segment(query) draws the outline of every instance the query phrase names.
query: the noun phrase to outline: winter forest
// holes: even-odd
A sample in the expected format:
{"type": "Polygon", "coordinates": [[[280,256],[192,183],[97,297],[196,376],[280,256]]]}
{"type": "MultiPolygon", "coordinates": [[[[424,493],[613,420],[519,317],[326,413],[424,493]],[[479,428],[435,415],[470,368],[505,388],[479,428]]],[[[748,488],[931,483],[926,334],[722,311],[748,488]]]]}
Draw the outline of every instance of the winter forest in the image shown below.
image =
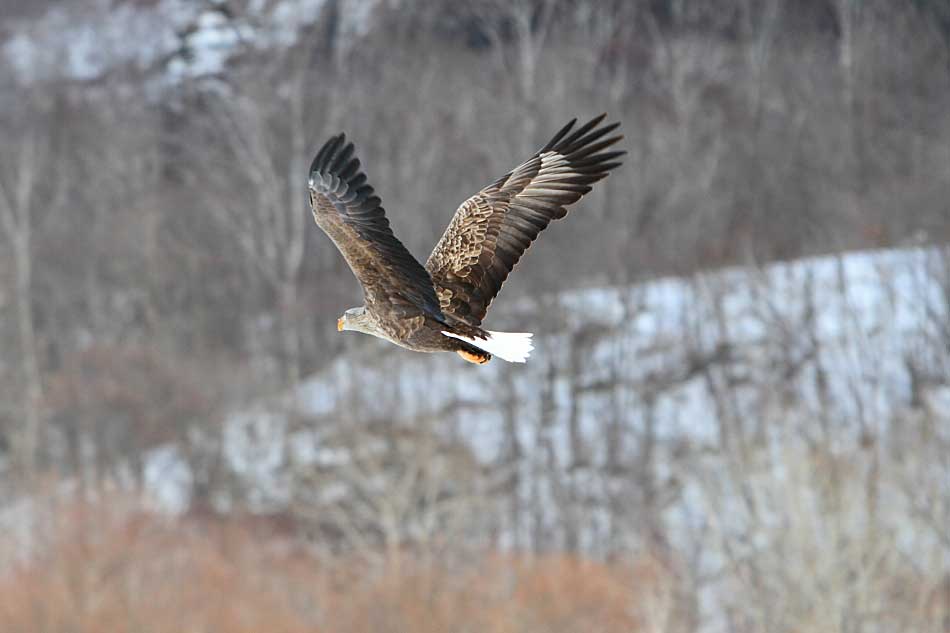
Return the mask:
{"type": "Polygon", "coordinates": [[[950,1],[935,0],[1,0],[0,13],[0,630],[6,633],[466,633],[949,633],[950,614],[950,1]],[[335,327],[337,316],[363,301],[358,283],[329,239],[314,225],[307,200],[307,167],[323,141],[342,130],[350,138],[398,236],[421,262],[462,201],[526,159],[571,118],[604,113],[622,122],[624,165],[543,233],[505,285],[485,324],[494,330],[535,332],[535,350],[527,364],[469,365],[453,354],[422,355],[335,327]]]}

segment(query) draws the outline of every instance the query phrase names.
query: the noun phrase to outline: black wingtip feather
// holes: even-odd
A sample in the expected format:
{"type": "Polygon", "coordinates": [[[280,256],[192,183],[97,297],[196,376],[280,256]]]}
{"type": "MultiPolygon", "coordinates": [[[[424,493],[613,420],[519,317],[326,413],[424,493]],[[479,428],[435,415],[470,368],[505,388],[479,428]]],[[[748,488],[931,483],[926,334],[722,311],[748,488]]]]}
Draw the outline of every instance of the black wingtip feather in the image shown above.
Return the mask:
{"type": "Polygon", "coordinates": [[[559,151],[563,148],[571,147],[577,140],[581,138],[594,128],[606,117],[606,113],[604,113],[594,118],[579,128],[568,137],[562,140],[555,149],[559,151]]]}
{"type": "Polygon", "coordinates": [[[309,172],[311,183],[321,180],[326,181],[327,177],[332,176],[346,184],[346,188],[353,191],[367,186],[370,191],[361,193],[365,199],[372,192],[372,188],[366,185],[367,177],[361,170],[361,162],[355,155],[355,147],[352,142],[346,143],[346,134],[342,132],[329,138],[319,150],[311,163],[309,172]],[[320,178],[315,178],[313,174],[317,174],[320,178]]]}
{"type": "Polygon", "coordinates": [[[317,172],[325,174],[328,163],[332,160],[338,149],[345,141],[345,133],[342,132],[328,139],[321,148],[311,163],[309,173],[317,172]]]}
{"type": "Polygon", "coordinates": [[[554,136],[539,152],[544,152],[550,150],[568,133],[577,121],[576,116],[557,132],[554,136]]]}
{"type": "MultiPolygon", "coordinates": [[[[604,112],[588,121],[577,129],[572,129],[578,119],[573,119],[556,134],[538,153],[554,151],[564,155],[570,162],[573,167],[589,167],[593,164],[586,159],[620,141],[625,137],[621,134],[615,135],[603,140],[601,139],[619,128],[622,123],[618,121],[598,127],[608,115],[604,112]]],[[[616,156],[606,155],[599,160],[610,160],[616,156]]]]}
{"type": "Polygon", "coordinates": [[[576,164],[579,166],[598,166],[605,162],[613,160],[625,154],[626,152],[622,150],[605,152],[588,156],[576,164]]]}
{"type": "Polygon", "coordinates": [[[572,162],[580,160],[615,144],[622,137],[616,136],[594,143],[585,143],[580,148],[569,155],[569,158],[572,162]]]}
{"type": "Polygon", "coordinates": [[[352,185],[351,179],[358,174],[360,163],[359,158],[351,158],[344,168],[340,170],[339,176],[350,185],[352,185]]]}
{"type": "Polygon", "coordinates": [[[319,171],[319,167],[332,142],[332,138],[323,145],[314,158],[310,166],[309,170],[309,174],[319,171]]]}
{"type": "Polygon", "coordinates": [[[616,122],[603,126],[604,127],[597,128],[592,131],[582,139],[575,143],[580,146],[585,146],[616,130],[620,126],[620,122],[616,122]]]}
{"type": "Polygon", "coordinates": [[[354,151],[354,147],[352,143],[347,143],[342,150],[336,153],[327,169],[328,172],[336,174],[342,177],[342,173],[341,172],[344,166],[348,162],[354,151]]]}

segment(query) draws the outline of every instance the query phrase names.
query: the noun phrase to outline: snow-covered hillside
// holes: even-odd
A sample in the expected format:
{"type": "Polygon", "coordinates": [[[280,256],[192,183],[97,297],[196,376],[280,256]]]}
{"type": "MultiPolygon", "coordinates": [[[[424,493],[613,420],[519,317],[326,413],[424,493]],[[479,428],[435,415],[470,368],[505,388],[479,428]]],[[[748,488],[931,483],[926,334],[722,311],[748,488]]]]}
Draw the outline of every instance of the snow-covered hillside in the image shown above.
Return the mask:
{"type": "MultiPolygon", "coordinates": [[[[131,67],[162,82],[218,74],[231,58],[247,50],[265,51],[294,44],[302,31],[318,18],[326,0],[252,0],[238,11],[225,1],[162,0],[146,3],[116,3],[111,0],[78,0],[55,4],[38,19],[22,20],[9,26],[6,42],[0,41],[0,54],[14,69],[22,81],[65,78],[84,80],[95,79],[114,70],[131,67]]],[[[366,29],[377,0],[344,0],[341,4],[341,33],[358,33],[366,29]]]]}
{"type": "MultiPolygon", "coordinates": [[[[696,439],[712,439],[717,429],[709,414],[714,408],[702,374],[705,367],[727,370],[743,397],[735,405],[761,412],[761,404],[782,409],[788,398],[795,399],[799,415],[826,414],[847,423],[880,419],[895,408],[909,405],[914,396],[907,362],[927,350],[933,350],[931,373],[940,374],[941,342],[947,317],[946,252],[930,249],[854,253],[768,265],[762,269],[732,269],[654,281],[626,288],[595,288],[571,292],[505,313],[505,295],[487,323],[494,328],[531,328],[532,322],[550,322],[537,314],[557,314],[560,328],[538,334],[536,349],[526,366],[511,366],[499,361],[474,369],[451,355],[415,355],[367,339],[353,342],[353,353],[337,360],[329,370],[306,381],[299,390],[298,407],[308,415],[322,417],[340,415],[354,399],[362,401],[361,415],[407,419],[436,411],[454,401],[492,404],[498,400],[501,382],[513,381],[522,415],[534,415],[542,406],[537,388],[551,368],[578,368],[588,404],[582,417],[597,418],[612,396],[598,392],[597,384],[621,381],[649,395],[664,437],[687,434],[696,439]]],[[[476,445],[483,460],[497,456],[500,411],[478,411],[473,417],[481,420],[476,445]]],[[[950,394],[938,385],[925,390],[928,406],[940,406],[950,394]]],[[[553,396],[558,406],[566,404],[568,384],[558,384],[553,396]]],[[[627,411],[643,404],[635,400],[624,407],[627,411]]]]}
{"type": "MultiPolygon", "coordinates": [[[[447,434],[465,439],[479,460],[488,465],[501,458],[507,443],[505,415],[517,415],[525,471],[535,472],[545,447],[550,447],[562,468],[594,472],[610,460],[638,459],[603,434],[605,418],[617,418],[623,426],[638,430],[648,418],[657,441],[673,452],[683,439],[699,446],[719,442],[730,420],[737,420],[763,436],[789,437],[819,417],[836,426],[835,442],[865,434],[881,436],[895,414],[916,407],[950,418],[950,387],[947,383],[948,253],[934,249],[853,253],[770,265],[762,269],[732,269],[653,281],[627,288],[598,288],[567,293],[503,314],[504,295],[490,322],[493,327],[525,329],[551,320],[538,314],[558,314],[559,328],[536,335],[536,349],[526,365],[509,365],[497,360],[484,367],[469,366],[453,355],[416,355],[366,337],[353,337],[352,350],[280,402],[316,421],[312,429],[296,433],[290,440],[298,460],[320,459],[320,429],[356,419],[386,420],[395,425],[430,418],[447,434]],[[586,455],[574,454],[581,445],[586,455]]],[[[280,485],[286,421],[271,405],[233,415],[229,455],[234,467],[265,488],[260,498],[285,499],[280,485]]]]}

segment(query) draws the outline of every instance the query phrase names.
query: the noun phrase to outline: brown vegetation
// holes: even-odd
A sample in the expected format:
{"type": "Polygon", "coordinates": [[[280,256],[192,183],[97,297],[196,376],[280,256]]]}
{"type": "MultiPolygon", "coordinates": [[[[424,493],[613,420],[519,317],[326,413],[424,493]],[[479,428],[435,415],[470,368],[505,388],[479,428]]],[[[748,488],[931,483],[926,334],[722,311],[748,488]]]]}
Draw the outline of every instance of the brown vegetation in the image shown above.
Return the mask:
{"type": "Polygon", "coordinates": [[[144,512],[130,512],[117,498],[60,509],[35,546],[35,552],[3,574],[0,584],[0,629],[8,633],[88,633],[214,631],[220,633],[406,632],[565,633],[584,631],[627,633],[643,631],[640,598],[665,581],[665,570],[652,564],[596,563],[567,555],[527,556],[479,553],[454,563],[398,555],[380,565],[370,565],[356,554],[329,559],[314,556],[298,543],[241,519],[172,521],[144,512]]]}

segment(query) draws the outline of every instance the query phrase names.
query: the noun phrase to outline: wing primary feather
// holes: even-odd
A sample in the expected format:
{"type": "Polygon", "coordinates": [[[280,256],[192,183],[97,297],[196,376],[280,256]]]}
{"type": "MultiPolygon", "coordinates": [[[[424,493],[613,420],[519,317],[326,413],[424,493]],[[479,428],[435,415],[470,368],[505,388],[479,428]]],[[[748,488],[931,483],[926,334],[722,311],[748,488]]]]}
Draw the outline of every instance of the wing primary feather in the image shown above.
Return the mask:
{"type": "Polygon", "coordinates": [[[570,158],[571,162],[580,160],[587,156],[588,156],[604,149],[614,144],[623,138],[622,136],[615,136],[592,144],[583,146],[570,154],[570,158]]]}
{"type": "Polygon", "coordinates": [[[590,186],[586,185],[576,184],[548,183],[541,183],[538,185],[533,185],[525,190],[524,195],[531,197],[563,195],[568,192],[583,194],[590,192],[590,186]]]}
{"type": "Polygon", "coordinates": [[[573,134],[566,138],[558,144],[558,147],[569,147],[593,128],[606,117],[606,113],[603,113],[596,117],[576,130],[573,134]]]}
{"type": "Polygon", "coordinates": [[[324,158],[330,149],[336,137],[333,137],[326,143],[323,146],[312,161],[309,172],[311,173],[318,172],[324,158]]]}
{"type": "Polygon", "coordinates": [[[538,152],[539,154],[548,151],[556,145],[571,129],[575,124],[577,120],[576,118],[572,118],[570,122],[569,122],[557,132],[551,140],[538,152]]]}
{"type": "Polygon", "coordinates": [[[352,182],[350,182],[351,178],[358,172],[360,166],[360,162],[358,158],[352,158],[340,172],[340,178],[345,181],[347,181],[348,186],[352,187],[352,182]]]}
{"type": "Polygon", "coordinates": [[[621,150],[616,151],[605,152],[591,156],[586,156],[578,163],[578,169],[583,169],[589,167],[599,167],[601,163],[615,159],[626,154],[628,152],[621,150]]]}
{"type": "Polygon", "coordinates": [[[333,138],[329,147],[327,153],[324,157],[320,166],[321,170],[325,169],[333,159],[340,146],[345,142],[345,134],[341,133],[333,138]]]}
{"type": "Polygon", "coordinates": [[[365,184],[367,180],[366,174],[359,173],[349,179],[347,183],[350,188],[357,189],[362,189],[365,184]]]}
{"type": "MultiPolygon", "coordinates": [[[[585,149],[610,132],[616,129],[616,125],[612,126],[606,126],[602,128],[593,130],[588,134],[570,143],[566,143],[557,149],[566,156],[572,156],[577,152],[585,149]]],[[[613,142],[622,137],[618,136],[613,142]]]]}
{"type": "Polygon", "coordinates": [[[342,133],[331,138],[318,153],[311,165],[311,173],[315,172],[322,173],[327,163],[331,158],[337,147],[346,136],[342,133]]]}
{"type": "Polygon", "coordinates": [[[343,178],[341,171],[344,166],[352,155],[354,151],[354,147],[352,143],[347,143],[339,154],[335,156],[333,162],[327,169],[342,178],[343,178]]]}

